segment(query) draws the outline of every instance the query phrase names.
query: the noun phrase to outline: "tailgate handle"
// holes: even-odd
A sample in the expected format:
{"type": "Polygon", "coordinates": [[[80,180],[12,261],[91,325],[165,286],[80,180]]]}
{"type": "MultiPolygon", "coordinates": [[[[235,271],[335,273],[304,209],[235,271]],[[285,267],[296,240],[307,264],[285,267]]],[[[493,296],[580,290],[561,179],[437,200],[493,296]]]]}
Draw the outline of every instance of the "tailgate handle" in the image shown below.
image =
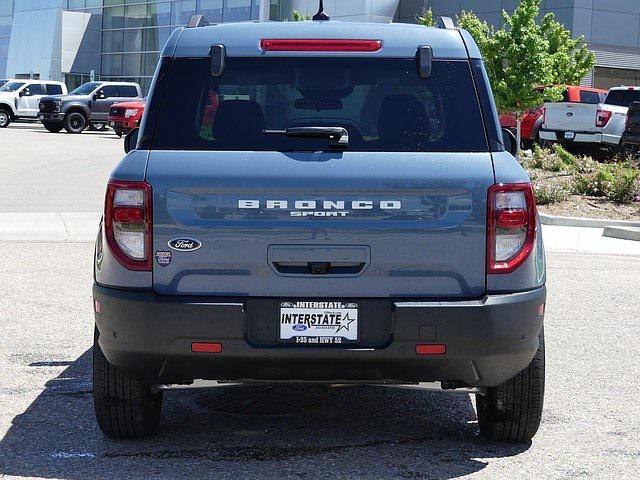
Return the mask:
{"type": "Polygon", "coordinates": [[[370,251],[369,246],[269,246],[269,262],[272,268],[280,275],[306,276],[313,275],[349,275],[353,276],[361,274],[369,264],[370,258],[370,251]]]}

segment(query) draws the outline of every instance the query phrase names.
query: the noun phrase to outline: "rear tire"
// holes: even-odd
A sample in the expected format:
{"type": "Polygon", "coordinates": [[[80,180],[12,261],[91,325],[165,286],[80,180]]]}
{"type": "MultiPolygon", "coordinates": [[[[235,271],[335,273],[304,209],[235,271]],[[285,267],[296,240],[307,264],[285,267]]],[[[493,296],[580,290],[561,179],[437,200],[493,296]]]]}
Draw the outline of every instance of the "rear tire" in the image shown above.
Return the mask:
{"type": "Polygon", "coordinates": [[[478,422],[482,435],[491,440],[503,442],[521,443],[530,441],[536,433],[540,425],[543,407],[545,379],[545,363],[544,330],[539,333],[539,347],[533,359],[527,368],[508,381],[496,387],[488,388],[485,396],[477,395],[476,399],[478,422]]]}
{"type": "Polygon", "coordinates": [[[98,344],[99,332],[95,327],[94,336],[93,361],[93,391],[95,415],[99,426],[103,433],[109,437],[116,439],[130,439],[147,437],[154,433],[159,423],[162,407],[162,392],[153,393],[151,387],[129,377],[125,371],[110,364],[105,357],[98,344]]]}
{"type": "Polygon", "coordinates": [[[122,129],[119,127],[114,126],[113,128],[114,132],[118,137],[122,137],[124,133],[123,129],[122,129]]]}
{"type": "Polygon", "coordinates": [[[78,112],[71,112],[65,116],[64,123],[64,127],[67,132],[71,134],[78,134],[82,132],[87,126],[87,120],[84,115],[78,112]]]}
{"type": "Polygon", "coordinates": [[[62,122],[42,122],[43,125],[46,130],[52,133],[58,133],[62,130],[63,126],[62,122]]]}
{"type": "Polygon", "coordinates": [[[5,108],[0,108],[0,128],[4,128],[8,127],[11,122],[11,113],[5,108]]]}

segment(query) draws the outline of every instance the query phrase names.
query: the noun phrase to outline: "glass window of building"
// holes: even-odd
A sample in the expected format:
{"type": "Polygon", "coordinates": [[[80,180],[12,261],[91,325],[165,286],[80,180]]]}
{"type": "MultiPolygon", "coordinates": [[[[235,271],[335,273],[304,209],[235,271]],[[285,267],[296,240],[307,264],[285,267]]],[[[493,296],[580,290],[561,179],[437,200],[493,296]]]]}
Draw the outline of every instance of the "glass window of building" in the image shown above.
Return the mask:
{"type": "Polygon", "coordinates": [[[143,33],[143,37],[144,51],[151,52],[161,51],[172,32],[174,27],[165,27],[163,28],[144,29],[143,33]]]}
{"type": "Polygon", "coordinates": [[[618,86],[640,86],[640,70],[597,67],[594,70],[594,86],[597,88],[607,89],[618,86]]]}
{"type": "Polygon", "coordinates": [[[223,0],[200,0],[200,9],[199,13],[204,14],[210,23],[219,23],[223,21],[223,0]]]}
{"type": "Polygon", "coordinates": [[[122,75],[122,55],[118,54],[105,54],[102,58],[102,74],[107,76],[122,75]]]}
{"type": "Polygon", "coordinates": [[[123,61],[122,66],[122,73],[121,75],[129,77],[129,76],[136,77],[142,75],[142,54],[136,53],[129,53],[122,56],[123,61]]]}
{"type": "Polygon", "coordinates": [[[124,36],[123,47],[121,51],[126,52],[138,52],[142,51],[143,41],[142,43],[143,34],[143,30],[139,29],[131,29],[129,30],[124,30],[124,36]]]}
{"type": "Polygon", "coordinates": [[[196,0],[179,0],[173,3],[173,12],[172,21],[174,25],[186,25],[189,21],[192,16],[196,14],[196,0]]]}
{"type": "Polygon", "coordinates": [[[125,7],[125,13],[124,26],[127,28],[138,27],[142,27],[146,25],[147,13],[147,5],[141,4],[137,4],[133,5],[129,5],[125,7]]]}
{"type": "Polygon", "coordinates": [[[123,51],[123,30],[116,30],[114,31],[104,31],[103,36],[102,51],[106,53],[114,53],[123,51]]]}
{"type": "Polygon", "coordinates": [[[124,18],[125,12],[124,7],[113,7],[109,8],[105,8],[103,11],[103,28],[107,29],[120,28],[124,27],[124,18]]]}
{"type": "Polygon", "coordinates": [[[147,8],[147,26],[167,26],[172,25],[171,16],[171,3],[157,3],[153,4],[149,4],[147,8]]]}
{"type": "Polygon", "coordinates": [[[252,4],[251,0],[225,0],[225,8],[223,17],[223,21],[227,22],[231,22],[244,21],[251,19],[252,8],[252,4]]]}

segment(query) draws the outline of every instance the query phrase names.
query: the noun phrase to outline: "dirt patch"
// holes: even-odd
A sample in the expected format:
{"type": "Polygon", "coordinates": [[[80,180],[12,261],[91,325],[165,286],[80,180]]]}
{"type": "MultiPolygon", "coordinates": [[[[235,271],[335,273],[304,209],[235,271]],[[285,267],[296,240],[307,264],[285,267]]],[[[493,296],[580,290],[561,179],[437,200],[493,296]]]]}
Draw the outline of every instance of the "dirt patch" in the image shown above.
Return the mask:
{"type": "Polygon", "coordinates": [[[640,221],[640,203],[626,204],[617,204],[601,197],[592,197],[577,195],[571,195],[566,200],[551,204],[538,206],[538,211],[545,214],[552,215],[606,219],[625,220],[640,221]]]}

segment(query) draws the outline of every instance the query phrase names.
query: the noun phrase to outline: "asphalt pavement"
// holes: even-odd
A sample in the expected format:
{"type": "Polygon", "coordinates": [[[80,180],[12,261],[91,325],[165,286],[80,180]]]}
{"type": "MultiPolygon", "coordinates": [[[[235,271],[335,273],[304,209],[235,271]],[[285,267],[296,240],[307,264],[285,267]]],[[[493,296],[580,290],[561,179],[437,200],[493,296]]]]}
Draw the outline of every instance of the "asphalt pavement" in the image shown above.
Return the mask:
{"type": "MultiPolygon", "coordinates": [[[[322,386],[231,386],[205,390],[166,392],[162,423],[155,438],[116,442],[102,436],[93,417],[90,369],[93,320],[91,296],[93,244],[88,241],[0,240],[0,478],[120,479],[124,478],[307,479],[415,479],[482,478],[501,479],[638,478],[640,469],[640,364],[637,360],[640,331],[640,256],[605,254],[625,251],[618,242],[586,254],[584,245],[594,245],[595,232],[576,231],[564,249],[556,250],[566,233],[549,229],[547,339],[547,386],[543,423],[532,443],[516,446],[489,442],[478,436],[472,396],[378,387],[322,386]]],[[[12,127],[15,131],[0,131],[0,143],[11,142],[10,159],[25,162],[22,169],[0,161],[21,184],[15,187],[6,175],[0,176],[0,212],[87,212],[94,215],[99,211],[107,173],[120,156],[121,143],[110,133],[53,136],[49,147],[34,145],[38,127],[12,127]],[[51,188],[39,188],[44,176],[28,183],[29,170],[56,176],[56,168],[49,162],[64,166],[51,188]],[[59,159],[53,151],[56,141],[79,157],[59,159]],[[85,177],[84,194],[70,187],[85,177]],[[13,151],[24,143],[26,155],[13,151]],[[10,140],[26,132],[24,141],[10,140]]]]}
{"type": "Polygon", "coordinates": [[[547,351],[547,393],[542,427],[532,443],[518,446],[491,443],[479,437],[471,396],[380,387],[234,386],[192,391],[173,391],[166,393],[163,419],[156,436],[147,440],[115,442],[102,436],[93,417],[90,370],[92,333],[91,286],[91,243],[30,243],[0,242],[0,331],[2,335],[0,345],[0,476],[73,479],[174,478],[256,479],[260,478],[345,479],[546,478],[637,478],[640,465],[640,406],[638,402],[640,365],[637,361],[640,301],[640,257],[564,253],[549,255],[549,296],[546,323],[547,351]]]}
{"type": "Polygon", "coordinates": [[[79,135],[68,134],[63,130],[57,134],[48,132],[39,124],[23,124],[15,123],[0,132],[0,212],[96,212],[101,210],[104,197],[105,187],[109,174],[117,162],[124,156],[123,141],[110,130],[99,132],[86,131],[79,135]]]}

